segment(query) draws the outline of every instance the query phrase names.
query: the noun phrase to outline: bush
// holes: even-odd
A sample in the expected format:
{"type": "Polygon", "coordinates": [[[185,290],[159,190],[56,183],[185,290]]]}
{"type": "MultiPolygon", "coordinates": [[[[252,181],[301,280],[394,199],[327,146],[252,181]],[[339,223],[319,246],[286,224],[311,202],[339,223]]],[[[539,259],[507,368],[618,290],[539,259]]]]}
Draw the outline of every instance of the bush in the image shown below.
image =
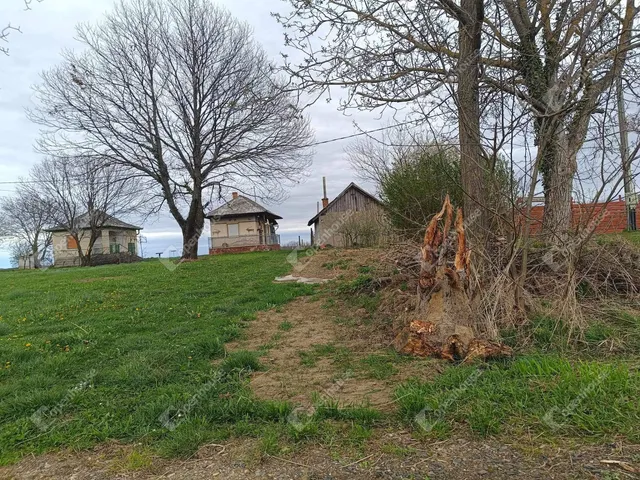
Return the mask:
{"type": "Polygon", "coordinates": [[[398,160],[390,171],[381,176],[380,191],[382,199],[389,211],[389,217],[393,226],[411,236],[421,233],[429,219],[441,209],[445,196],[449,194],[453,205],[462,205],[463,193],[460,183],[460,166],[458,153],[455,149],[431,145],[423,147],[416,147],[403,158],[398,160]]]}
{"type": "MultiPolygon", "coordinates": [[[[433,144],[418,145],[405,152],[395,161],[390,169],[382,174],[379,181],[380,195],[387,208],[392,225],[408,237],[421,237],[428,222],[441,208],[447,193],[454,206],[462,207],[464,194],[462,188],[459,152],[454,146],[433,144]]],[[[486,207],[500,212],[509,204],[504,200],[512,198],[514,187],[508,165],[499,157],[495,162],[492,171],[487,174],[489,193],[486,199],[486,207]]]]}
{"type": "Polygon", "coordinates": [[[364,210],[366,211],[357,212],[348,218],[339,228],[338,234],[342,236],[344,247],[371,247],[380,246],[390,239],[389,233],[390,229],[386,217],[377,210],[364,210]]]}

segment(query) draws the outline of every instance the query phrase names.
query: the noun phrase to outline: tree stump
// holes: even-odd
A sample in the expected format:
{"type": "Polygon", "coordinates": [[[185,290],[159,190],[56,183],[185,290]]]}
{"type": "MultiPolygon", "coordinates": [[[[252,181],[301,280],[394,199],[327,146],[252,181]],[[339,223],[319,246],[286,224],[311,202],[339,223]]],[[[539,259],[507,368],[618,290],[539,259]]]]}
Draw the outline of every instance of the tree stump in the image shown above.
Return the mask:
{"type": "Polygon", "coordinates": [[[471,267],[471,253],[467,246],[462,209],[457,209],[454,225],[453,208],[447,194],[441,211],[431,220],[426,230],[421,252],[421,266],[417,296],[417,307],[412,319],[395,338],[394,346],[400,353],[426,357],[431,356],[456,361],[468,362],[477,358],[512,356],[511,348],[493,341],[477,338],[476,320],[471,305],[470,279],[471,267]],[[455,227],[455,231],[451,232],[451,226],[455,227]]]}

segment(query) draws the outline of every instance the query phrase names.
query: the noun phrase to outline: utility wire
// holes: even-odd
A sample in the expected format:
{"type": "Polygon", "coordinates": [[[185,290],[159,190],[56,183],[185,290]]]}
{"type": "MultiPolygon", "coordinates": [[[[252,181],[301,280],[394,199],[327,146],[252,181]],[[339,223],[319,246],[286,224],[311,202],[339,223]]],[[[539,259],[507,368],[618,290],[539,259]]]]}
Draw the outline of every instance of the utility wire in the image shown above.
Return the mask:
{"type": "MultiPolygon", "coordinates": [[[[417,121],[408,121],[406,122],[400,123],[366,131],[361,131],[361,132],[349,135],[316,142],[312,143],[308,145],[310,147],[327,144],[349,139],[368,134],[386,130],[393,128],[415,123],[417,121]]],[[[0,181],[0,185],[20,185],[25,184],[48,183],[43,181],[24,180],[22,181],[0,181]]]]}

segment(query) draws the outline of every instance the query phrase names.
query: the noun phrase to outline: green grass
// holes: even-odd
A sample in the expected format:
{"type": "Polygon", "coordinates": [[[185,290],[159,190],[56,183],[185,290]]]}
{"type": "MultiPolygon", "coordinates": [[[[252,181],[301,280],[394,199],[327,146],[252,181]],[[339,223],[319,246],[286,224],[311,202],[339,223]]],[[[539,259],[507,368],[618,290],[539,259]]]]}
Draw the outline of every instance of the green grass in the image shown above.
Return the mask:
{"type": "Polygon", "coordinates": [[[479,436],[533,432],[557,436],[590,436],[608,440],[622,435],[632,442],[640,441],[640,404],[637,400],[640,389],[640,372],[621,363],[587,362],[575,362],[553,355],[520,357],[509,363],[486,364],[481,371],[477,366],[451,367],[431,382],[410,381],[397,388],[396,395],[402,419],[414,427],[416,432],[436,436],[447,436],[456,429],[466,430],[479,436]]]}
{"type": "Polygon", "coordinates": [[[626,239],[635,244],[640,245],[640,231],[636,231],[632,232],[628,231],[627,232],[623,232],[621,235],[626,239]]]}
{"type": "Polygon", "coordinates": [[[360,361],[361,366],[365,371],[367,377],[379,380],[383,380],[392,376],[398,372],[397,364],[401,362],[403,358],[393,352],[388,355],[374,354],[369,355],[360,361]]]}
{"type": "Polygon", "coordinates": [[[509,345],[516,347],[529,344],[529,349],[538,352],[561,354],[586,358],[618,357],[637,358],[640,354],[640,318],[622,310],[611,309],[596,318],[590,318],[581,336],[570,338],[569,329],[562,321],[543,315],[533,316],[527,325],[518,329],[504,330],[501,334],[503,341],[509,345]]]}
{"type": "MultiPolygon", "coordinates": [[[[126,442],[142,442],[167,455],[187,455],[203,443],[226,437],[245,420],[255,427],[267,422],[283,422],[292,407],[282,403],[255,400],[247,386],[246,373],[261,368],[255,352],[236,352],[227,356],[223,344],[241,335],[245,320],[255,319],[255,312],[284,304],[299,295],[312,293],[314,288],[299,284],[273,284],[273,277],[288,273],[285,253],[267,252],[202,258],[199,262],[183,264],[172,273],[156,260],[129,265],[35,271],[0,272],[0,464],[10,463],[25,455],[62,447],[85,448],[110,439],[126,442]],[[167,411],[172,419],[178,411],[176,429],[166,428],[160,419],[167,411]]],[[[133,468],[142,460],[132,459],[133,468]]]]}
{"type": "Polygon", "coordinates": [[[293,324],[292,323],[287,321],[284,321],[280,323],[278,327],[280,331],[288,331],[292,329],[293,328],[293,324]]]}

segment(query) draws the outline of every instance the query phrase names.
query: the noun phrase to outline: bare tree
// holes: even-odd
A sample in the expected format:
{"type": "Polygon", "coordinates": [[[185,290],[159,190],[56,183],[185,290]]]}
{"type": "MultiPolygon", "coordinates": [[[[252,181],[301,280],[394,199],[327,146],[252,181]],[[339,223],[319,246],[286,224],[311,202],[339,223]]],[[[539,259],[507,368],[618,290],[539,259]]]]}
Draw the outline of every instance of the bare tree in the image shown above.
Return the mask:
{"type": "Polygon", "coordinates": [[[412,104],[426,120],[451,110],[439,100],[431,101],[439,96],[454,98],[459,122],[458,135],[460,140],[466,215],[472,225],[470,229],[478,236],[484,233],[486,211],[479,209],[485,193],[486,160],[480,144],[479,70],[483,11],[483,2],[478,0],[463,0],[459,6],[450,1],[416,2],[405,1],[389,2],[382,0],[339,0],[319,3],[300,0],[290,0],[293,11],[287,15],[275,15],[286,29],[286,44],[304,55],[304,60],[297,65],[287,59],[287,70],[299,87],[316,92],[320,96],[333,86],[347,87],[347,95],[340,107],[373,109],[386,106],[399,107],[412,104]],[[457,83],[457,88],[452,88],[453,81],[457,83]]]}
{"type": "MultiPolygon", "coordinates": [[[[12,26],[11,22],[8,22],[6,26],[0,28],[0,42],[4,42],[7,43],[10,35],[13,32],[17,32],[21,33],[20,27],[12,26]]],[[[30,10],[32,4],[34,0],[24,0],[24,5],[26,10],[30,10]]],[[[0,46],[0,52],[6,55],[10,54],[9,53],[8,47],[0,46]]],[[[44,0],[35,0],[39,3],[44,0]]]]}
{"type": "Polygon", "coordinates": [[[134,214],[139,211],[145,200],[140,182],[124,173],[118,166],[110,165],[99,158],[61,158],[51,157],[36,165],[31,172],[31,177],[50,209],[53,227],[64,229],[74,240],[82,266],[90,266],[94,246],[101,233],[102,226],[114,216],[134,214]]]}
{"type": "Polygon", "coordinates": [[[178,0],[167,3],[154,0],[135,0],[131,2],[120,2],[104,21],[96,25],[80,25],[77,36],[85,49],[84,53],[64,52],[62,65],[42,74],[42,84],[36,87],[37,108],[31,112],[31,119],[49,128],[39,146],[48,153],[98,155],[137,174],[153,180],[160,205],[166,205],[182,230],[183,240],[183,258],[197,258],[197,241],[203,230],[206,210],[214,195],[227,187],[242,190],[252,185],[262,198],[281,196],[282,186],[301,178],[310,162],[307,147],[312,137],[308,121],[300,112],[295,99],[288,94],[262,48],[253,40],[250,28],[207,0],[178,0]]]}
{"type": "MultiPolygon", "coordinates": [[[[470,1],[432,0],[417,2],[406,0],[391,2],[383,0],[331,0],[324,2],[290,1],[292,12],[277,17],[286,29],[286,43],[305,57],[302,62],[287,61],[287,69],[300,86],[322,94],[334,86],[346,87],[347,95],[341,106],[372,109],[377,107],[410,105],[430,123],[437,123],[447,113],[452,99],[456,105],[463,162],[463,183],[470,202],[480,197],[483,183],[479,171],[492,168],[481,156],[491,157],[478,150],[478,119],[484,123],[482,130],[492,131],[491,104],[475,103],[479,86],[486,98],[498,91],[498,110],[503,110],[507,102],[502,95],[513,98],[533,124],[546,203],[544,228],[552,239],[560,238],[571,227],[570,206],[576,171],[576,158],[585,141],[590,122],[604,100],[606,92],[640,46],[638,31],[635,27],[638,11],[632,0],[608,2],[596,0],[523,2],[496,0],[484,4],[470,1]]],[[[489,146],[486,138],[480,137],[486,151],[489,146]]],[[[469,216],[471,206],[464,211],[469,216]]]]}
{"type": "Polygon", "coordinates": [[[44,260],[51,245],[51,234],[45,231],[46,227],[51,225],[53,212],[52,203],[25,184],[21,184],[17,189],[15,194],[0,201],[0,239],[11,246],[14,256],[33,255],[36,268],[38,268],[44,260]]]}

